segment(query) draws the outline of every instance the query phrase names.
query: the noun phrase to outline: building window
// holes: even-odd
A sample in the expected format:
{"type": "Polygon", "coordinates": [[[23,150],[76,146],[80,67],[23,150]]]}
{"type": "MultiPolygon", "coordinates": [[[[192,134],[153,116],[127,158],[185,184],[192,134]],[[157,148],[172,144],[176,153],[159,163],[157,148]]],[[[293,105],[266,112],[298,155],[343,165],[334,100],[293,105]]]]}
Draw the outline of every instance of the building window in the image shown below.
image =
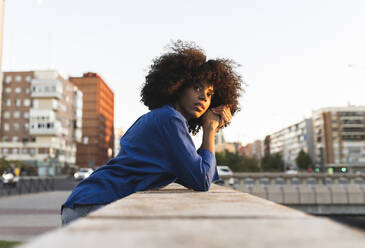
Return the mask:
{"type": "Polygon", "coordinates": [[[24,112],[23,117],[26,119],[30,118],[29,117],[29,112],[24,112]]]}
{"type": "Polygon", "coordinates": [[[30,151],[29,151],[31,155],[35,155],[36,153],[36,148],[30,148],[30,151]]]}
{"type": "Polygon", "coordinates": [[[20,112],[18,111],[14,111],[13,113],[13,117],[17,119],[18,118],[20,117],[20,112]]]}
{"type": "Polygon", "coordinates": [[[15,106],[19,107],[20,105],[21,107],[21,100],[20,99],[16,99],[15,102],[15,106]]]}
{"type": "Polygon", "coordinates": [[[18,142],[19,139],[18,136],[14,136],[12,139],[13,142],[18,142]]]}
{"type": "Polygon", "coordinates": [[[3,116],[6,120],[7,119],[10,117],[10,112],[6,111],[5,111],[3,116]]]}
{"type": "Polygon", "coordinates": [[[23,78],[19,75],[18,74],[15,78],[16,83],[17,82],[20,82],[22,79],[23,78]]]}
{"type": "Polygon", "coordinates": [[[13,78],[9,75],[7,76],[6,77],[5,81],[7,84],[11,83],[12,79],[13,78]]]}
{"type": "Polygon", "coordinates": [[[24,99],[24,106],[30,106],[30,99],[24,99]]]}
{"type": "Polygon", "coordinates": [[[30,83],[32,78],[30,78],[32,77],[28,75],[25,77],[25,81],[29,83],[30,83]]]}
{"type": "Polygon", "coordinates": [[[25,131],[29,130],[29,124],[27,123],[24,124],[24,129],[25,131]]]}
{"type": "Polygon", "coordinates": [[[29,94],[30,92],[30,88],[26,88],[25,91],[26,94],[29,94]]]}
{"type": "Polygon", "coordinates": [[[8,148],[3,148],[2,150],[2,154],[5,155],[9,154],[8,153],[8,148]]]}
{"type": "Polygon", "coordinates": [[[18,154],[19,152],[18,148],[13,148],[12,150],[12,154],[18,154]]]}
{"type": "Polygon", "coordinates": [[[15,89],[15,93],[20,93],[21,92],[21,88],[20,87],[16,87],[15,89]]]}
{"type": "Polygon", "coordinates": [[[54,128],[54,123],[47,123],[47,128],[49,129],[54,128]]]}
{"type": "Polygon", "coordinates": [[[14,131],[19,131],[19,124],[18,123],[14,123],[13,125],[14,131]]]}
{"type": "Polygon", "coordinates": [[[11,100],[9,99],[7,99],[5,103],[7,107],[8,105],[8,107],[11,106],[11,100]]]}
{"type": "Polygon", "coordinates": [[[7,87],[6,89],[5,87],[5,92],[7,93],[11,93],[11,88],[7,87]]]}
{"type": "Polygon", "coordinates": [[[27,148],[22,148],[22,154],[27,154],[28,152],[27,148]]]}
{"type": "Polygon", "coordinates": [[[4,142],[8,142],[9,140],[8,136],[3,136],[2,141],[4,142]]]}
{"type": "Polygon", "coordinates": [[[4,131],[9,131],[10,127],[8,123],[4,123],[3,127],[4,129],[4,131]]]}

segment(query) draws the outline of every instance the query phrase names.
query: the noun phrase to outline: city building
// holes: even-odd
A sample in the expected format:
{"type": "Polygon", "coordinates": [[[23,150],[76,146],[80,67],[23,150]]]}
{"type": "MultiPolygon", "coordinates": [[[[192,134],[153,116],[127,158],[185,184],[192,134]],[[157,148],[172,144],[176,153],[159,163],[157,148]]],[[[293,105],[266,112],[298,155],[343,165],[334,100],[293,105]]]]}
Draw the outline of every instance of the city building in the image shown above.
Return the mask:
{"type": "Polygon", "coordinates": [[[221,129],[219,129],[217,133],[216,131],[215,138],[215,145],[220,145],[225,143],[225,139],[224,137],[223,130],[221,129]]]}
{"type": "Polygon", "coordinates": [[[247,157],[252,158],[257,160],[261,160],[264,154],[264,144],[262,140],[256,140],[252,143],[250,143],[245,146],[244,147],[244,152],[247,157]]]}
{"type": "Polygon", "coordinates": [[[70,77],[69,80],[77,86],[83,93],[83,137],[82,142],[77,144],[77,155],[76,162],[78,166],[94,168],[104,165],[109,159],[113,157],[114,143],[114,93],[99,75],[95,73],[89,72],[80,77],[70,77]]]}
{"type": "Polygon", "coordinates": [[[313,127],[311,118],[309,118],[304,120],[293,125],[289,126],[274,133],[265,138],[266,142],[270,139],[270,144],[265,144],[266,150],[269,145],[270,154],[274,154],[278,153],[281,154],[285,164],[286,169],[292,169],[296,168],[296,164],[295,160],[301,150],[309,154],[313,161],[315,157],[314,152],[313,127]]]}
{"type": "Polygon", "coordinates": [[[243,149],[244,153],[244,155],[250,158],[253,158],[253,147],[252,143],[249,143],[245,145],[243,149]]]}
{"type": "Polygon", "coordinates": [[[220,129],[215,135],[215,152],[222,152],[227,151],[233,153],[239,153],[242,146],[241,143],[237,142],[226,142],[224,136],[222,129],[220,129]]]}
{"type": "Polygon", "coordinates": [[[124,131],[120,128],[114,128],[114,133],[115,137],[114,142],[114,156],[116,156],[119,152],[121,147],[120,146],[120,140],[124,133],[124,131]]]}
{"type": "Polygon", "coordinates": [[[2,104],[0,139],[1,156],[8,160],[20,160],[38,168],[38,175],[54,175],[60,173],[64,167],[70,166],[74,166],[76,161],[76,142],[81,141],[82,133],[82,94],[75,85],[61,77],[56,71],[25,71],[21,72],[4,72],[3,88],[1,106],[2,104]]]}
{"type": "Polygon", "coordinates": [[[313,112],[313,122],[315,146],[315,158],[316,162],[330,168],[342,168],[347,169],[346,167],[354,169],[365,169],[365,106],[348,106],[346,107],[332,107],[322,108],[313,112]]]}

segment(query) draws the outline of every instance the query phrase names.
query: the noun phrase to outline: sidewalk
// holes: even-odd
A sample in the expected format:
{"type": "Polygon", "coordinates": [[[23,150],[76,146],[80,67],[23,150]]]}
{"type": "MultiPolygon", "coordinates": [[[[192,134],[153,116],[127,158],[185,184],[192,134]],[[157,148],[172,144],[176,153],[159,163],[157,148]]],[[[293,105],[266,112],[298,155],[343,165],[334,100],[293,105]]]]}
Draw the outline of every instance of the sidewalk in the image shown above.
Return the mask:
{"type": "Polygon", "coordinates": [[[15,241],[26,241],[48,231],[55,229],[61,226],[60,215],[60,207],[70,193],[70,191],[54,191],[52,192],[35,193],[31,194],[5,197],[0,197],[0,240],[15,241]]]}

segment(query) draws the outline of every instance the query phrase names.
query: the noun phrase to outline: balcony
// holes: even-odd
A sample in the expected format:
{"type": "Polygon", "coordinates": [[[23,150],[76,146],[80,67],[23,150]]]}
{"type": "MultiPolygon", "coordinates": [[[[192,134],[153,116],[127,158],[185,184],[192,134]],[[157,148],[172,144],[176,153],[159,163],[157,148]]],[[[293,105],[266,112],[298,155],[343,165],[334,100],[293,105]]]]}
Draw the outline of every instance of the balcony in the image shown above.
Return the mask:
{"type": "Polygon", "coordinates": [[[54,122],[49,122],[39,123],[35,122],[30,125],[30,127],[29,131],[31,135],[36,135],[55,136],[59,136],[62,134],[62,130],[61,123],[58,121],[54,122]]]}
{"type": "Polygon", "coordinates": [[[31,92],[31,96],[34,98],[54,98],[61,99],[63,91],[62,84],[63,83],[59,80],[55,79],[36,79],[32,81],[31,92]]]}
{"type": "Polygon", "coordinates": [[[56,115],[54,111],[50,109],[41,109],[31,108],[30,111],[29,115],[30,123],[31,124],[34,122],[46,122],[50,121],[52,122],[56,120],[56,115]]]}

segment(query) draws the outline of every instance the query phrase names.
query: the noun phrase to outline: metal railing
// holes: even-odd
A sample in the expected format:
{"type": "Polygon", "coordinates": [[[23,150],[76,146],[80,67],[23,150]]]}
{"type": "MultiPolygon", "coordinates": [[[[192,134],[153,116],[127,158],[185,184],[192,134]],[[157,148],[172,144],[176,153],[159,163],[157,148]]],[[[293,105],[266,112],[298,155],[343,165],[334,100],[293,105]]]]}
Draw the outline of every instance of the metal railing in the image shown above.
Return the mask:
{"type": "Polygon", "coordinates": [[[51,191],[55,189],[55,179],[51,177],[20,177],[16,182],[3,184],[5,183],[1,182],[0,183],[0,197],[4,196],[15,195],[25,194],[32,193],[47,191],[51,191]]]}
{"type": "Polygon", "coordinates": [[[273,173],[236,173],[232,176],[221,176],[221,179],[224,180],[224,184],[242,192],[245,192],[278,203],[304,210],[310,213],[330,213],[365,214],[365,176],[353,174],[336,174],[332,175],[326,174],[295,174],[273,173]]]}
{"type": "Polygon", "coordinates": [[[350,184],[365,184],[365,174],[328,174],[320,173],[316,174],[312,173],[288,174],[282,173],[234,173],[234,176],[221,176],[221,178],[225,180],[232,177],[241,184],[246,185],[330,185],[339,184],[343,185],[350,184]]]}

